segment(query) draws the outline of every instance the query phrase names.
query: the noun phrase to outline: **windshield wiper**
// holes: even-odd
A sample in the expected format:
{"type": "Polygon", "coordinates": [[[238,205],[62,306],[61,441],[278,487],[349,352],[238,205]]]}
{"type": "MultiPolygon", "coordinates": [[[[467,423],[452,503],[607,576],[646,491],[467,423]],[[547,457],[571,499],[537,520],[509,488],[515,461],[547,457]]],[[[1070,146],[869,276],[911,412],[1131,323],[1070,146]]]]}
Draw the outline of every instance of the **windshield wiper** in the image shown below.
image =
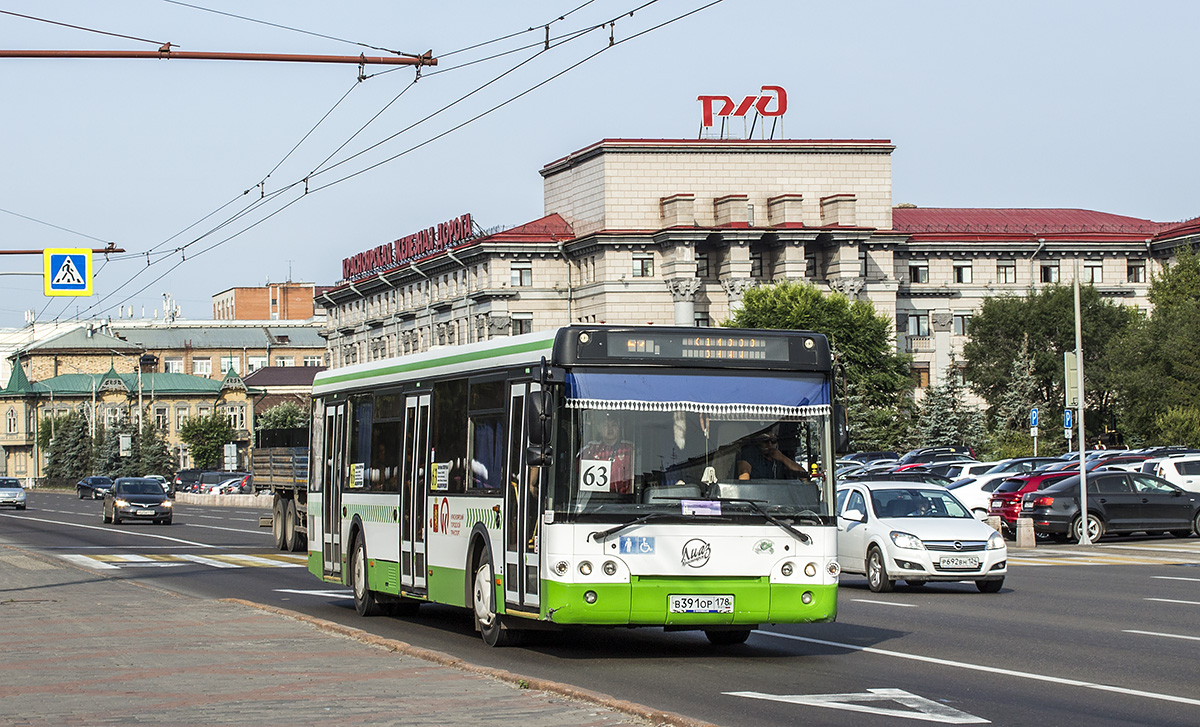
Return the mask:
{"type": "Polygon", "coordinates": [[[587,539],[594,539],[598,542],[601,542],[610,536],[626,528],[652,520],[663,518],[673,518],[682,517],[682,513],[674,513],[652,512],[628,522],[617,525],[601,532],[593,532],[588,534],[587,539]]]}
{"type": "Polygon", "coordinates": [[[791,525],[778,519],[761,507],[759,503],[767,501],[741,498],[713,498],[720,502],[732,502],[748,504],[751,508],[760,514],[771,523],[785,530],[799,539],[802,543],[809,544],[813,542],[811,537],[795,528],[791,525]]]}

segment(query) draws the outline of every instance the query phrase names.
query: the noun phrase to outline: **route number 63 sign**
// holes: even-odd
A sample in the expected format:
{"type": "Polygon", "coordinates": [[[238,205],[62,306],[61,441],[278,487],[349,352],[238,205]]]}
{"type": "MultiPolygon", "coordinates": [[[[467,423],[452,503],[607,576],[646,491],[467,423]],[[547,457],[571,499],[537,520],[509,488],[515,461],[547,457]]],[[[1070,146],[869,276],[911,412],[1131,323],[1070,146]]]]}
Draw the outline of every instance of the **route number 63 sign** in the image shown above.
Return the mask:
{"type": "Polygon", "coordinates": [[[580,478],[579,487],[582,492],[611,492],[611,474],[612,460],[600,460],[582,459],[580,463],[580,478]]]}

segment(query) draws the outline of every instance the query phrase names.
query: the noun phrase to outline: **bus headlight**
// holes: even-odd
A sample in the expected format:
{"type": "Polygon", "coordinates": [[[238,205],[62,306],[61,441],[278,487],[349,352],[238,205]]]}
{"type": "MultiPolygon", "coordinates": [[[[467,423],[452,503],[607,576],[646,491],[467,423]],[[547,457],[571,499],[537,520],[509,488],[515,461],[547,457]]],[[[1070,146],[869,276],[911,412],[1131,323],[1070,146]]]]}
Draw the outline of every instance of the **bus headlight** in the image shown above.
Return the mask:
{"type": "Polygon", "coordinates": [[[554,567],[555,572],[560,576],[565,575],[569,569],[569,563],[564,560],[557,562],[554,567]]]}
{"type": "Polygon", "coordinates": [[[617,567],[616,563],[610,560],[611,561],[606,561],[603,565],[603,571],[606,575],[611,576],[615,575],[617,571],[617,567]]]}
{"type": "Polygon", "coordinates": [[[597,600],[597,595],[594,591],[590,591],[585,592],[584,597],[585,602],[589,604],[594,604],[597,600]]]}
{"type": "Polygon", "coordinates": [[[835,561],[830,561],[826,567],[828,574],[832,577],[837,578],[840,573],[840,565],[835,561]]]}
{"type": "Polygon", "coordinates": [[[592,564],[588,561],[582,561],[578,567],[580,573],[585,576],[589,576],[592,572],[592,564]]]}
{"type": "Polygon", "coordinates": [[[816,576],[817,572],[817,567],[815,563],[809,562],[811,563],[806,564],[804,571],[806,576],[811,578],[816,576]]]}
{"type": "Polygon", "coordinates": [[[794,569],[793,565],[790,561],[784,563],[781,567],[781,571],[782,575],[786,577],[790,577],[793,573],[794,569]]]}

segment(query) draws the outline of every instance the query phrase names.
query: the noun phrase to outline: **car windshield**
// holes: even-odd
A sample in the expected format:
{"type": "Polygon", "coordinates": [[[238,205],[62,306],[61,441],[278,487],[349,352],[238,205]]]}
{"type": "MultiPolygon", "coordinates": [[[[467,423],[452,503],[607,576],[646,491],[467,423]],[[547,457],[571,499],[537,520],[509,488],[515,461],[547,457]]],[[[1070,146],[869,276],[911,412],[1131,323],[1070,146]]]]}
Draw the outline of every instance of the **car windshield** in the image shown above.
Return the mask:
{"type": "Polygon", "coordinates": [[[162,490],[161,485],[152,480],[126,480],[118,482],[115,489],[117,494],[134,495],[162,495],[162,490]]]}
{"type": "Polygon", "coordinates": [[[832,423],[829,408],[820,403],[821,385],[817,380],[719,376],[709,377],[621,375],[622,380],[588,397],[580,395],[561,418],[555,455],[554,509],[570,517],[620,515],[730,516],[766,512],[775,517],[819,518],[832,516],[832,423]],[[657,390],[680,386],[688,379],[685,395],[700,401],[632,402],[634,395],[623,396],[630,380],[656,390],[652,393],[635,392],[649,400],[658,394],[657,390]],[[723,397],[728,403],[711,403],[723,397]]]}
{"type": "Polygon", "coordinates": [[[877,516],[883,518],[915,517],[930,518],[969,518],[973,516],[951,495],[943,489],[914,489],[881,489],[871,491],[872,506],[877,516]]]}
{"type": "Polygon", "coordinates": [[[20,481],[14,478],[2,478],[0,481],[0,488],[22,488],[20,481]]]}

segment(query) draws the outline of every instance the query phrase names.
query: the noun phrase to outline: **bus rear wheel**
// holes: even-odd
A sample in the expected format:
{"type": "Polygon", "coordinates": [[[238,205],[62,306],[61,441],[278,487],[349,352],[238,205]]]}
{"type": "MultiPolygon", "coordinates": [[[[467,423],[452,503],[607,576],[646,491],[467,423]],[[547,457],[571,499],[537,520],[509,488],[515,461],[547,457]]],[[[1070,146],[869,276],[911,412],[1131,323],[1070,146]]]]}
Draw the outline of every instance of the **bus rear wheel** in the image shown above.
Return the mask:
{"type": "Polygon", "coordinates": [[[515,645],[520,641],[520,632],[505,628],[500,615],[496,611],[495,600],[495,582],[490,554],[486,554],[476,571],[473,583],[473,608],[476,624],[485,643],[492,647],[515,645]]]}
{"type": "Polygon", "coordinates": [[[369,588],[368,579],[368,570],[364,539],[360,534],[355,540],[351,564],[351,571],[352,589],[356,611],[360,616],[369,617],[378,615],[381,611],[379,604],[374,595],[369,588]]]}

